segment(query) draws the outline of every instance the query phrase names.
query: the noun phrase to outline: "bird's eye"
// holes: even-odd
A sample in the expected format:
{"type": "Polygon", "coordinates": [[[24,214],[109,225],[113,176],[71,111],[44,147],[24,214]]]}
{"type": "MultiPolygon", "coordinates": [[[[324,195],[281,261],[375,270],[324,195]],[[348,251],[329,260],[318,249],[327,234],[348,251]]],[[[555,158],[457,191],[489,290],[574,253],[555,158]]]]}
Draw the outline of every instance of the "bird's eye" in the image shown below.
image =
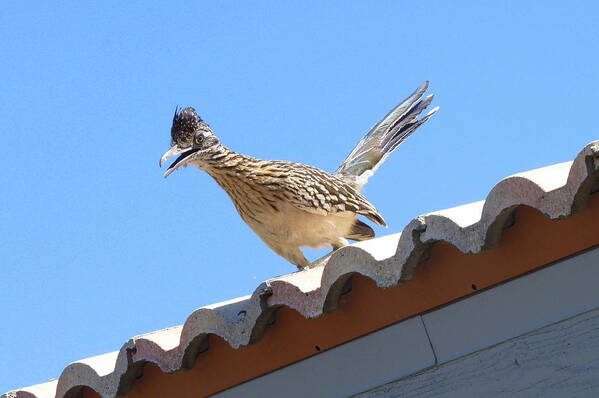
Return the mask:
{"type": "Polygon", "coordinates": [[[202,133],[199,134],[195,133],[194,136],[193,140],[195,145],[200,145],[202,142],[204,137],[202,133]]]}

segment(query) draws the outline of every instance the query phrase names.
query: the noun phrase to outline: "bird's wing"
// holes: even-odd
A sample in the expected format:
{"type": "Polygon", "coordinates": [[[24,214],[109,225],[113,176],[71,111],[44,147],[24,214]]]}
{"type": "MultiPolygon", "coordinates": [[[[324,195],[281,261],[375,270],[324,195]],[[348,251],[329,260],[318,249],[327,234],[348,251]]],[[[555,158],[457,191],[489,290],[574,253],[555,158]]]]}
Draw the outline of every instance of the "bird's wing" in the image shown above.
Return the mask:
{"type": "Polygon", "coordinates": [[[322,170],[309,166],[297,164],[289,169],[289,174],[283,189],[288,200],[295,207],[311,213],[325,215],[343,212],[350,212],[363,215],[379,225],[386,225],[385,221],[375,208],[358,192],[352,187],[340,179],[322,170]]]}

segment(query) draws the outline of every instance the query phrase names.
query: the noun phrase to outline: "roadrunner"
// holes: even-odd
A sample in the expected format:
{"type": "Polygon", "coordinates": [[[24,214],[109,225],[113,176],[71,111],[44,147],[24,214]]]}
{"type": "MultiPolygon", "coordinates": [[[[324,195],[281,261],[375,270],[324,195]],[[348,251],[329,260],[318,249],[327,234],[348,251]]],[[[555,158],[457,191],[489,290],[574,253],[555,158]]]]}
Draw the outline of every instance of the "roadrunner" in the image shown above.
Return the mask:
{"type": "Polygon", "coordinates": [[[261,239],[274,251],[301,269],[310,267],[310,263],[299,248],[306,247],[318,248],[330,246],[335,250],[348,244],[348,239],[360,241],[374,238],[375,234],[372,228],[358,219],[357,215],[362,215],[379,225],[386,226],[384,219],[367,199],[360,194],[361,189],[382,163],[402,142],[437,111],[438,107],[431,110],[422,119],[417,118],[431,103],[433,94],[421,99],[428,87],[428,82],[424,82],[414,93],[394,108],[368,132],[335,172],[331,174],[311,166],[285,161],[262,160],[237,153],[222,145],[210,128],[192,108],[176,109],[171,128],[172,146],[160,159],[160,167],[172,156],[179,155],[165,173],[165,178],[181,166],[193,165],[209,174],[229,195],[240,216],[261,239]]]}

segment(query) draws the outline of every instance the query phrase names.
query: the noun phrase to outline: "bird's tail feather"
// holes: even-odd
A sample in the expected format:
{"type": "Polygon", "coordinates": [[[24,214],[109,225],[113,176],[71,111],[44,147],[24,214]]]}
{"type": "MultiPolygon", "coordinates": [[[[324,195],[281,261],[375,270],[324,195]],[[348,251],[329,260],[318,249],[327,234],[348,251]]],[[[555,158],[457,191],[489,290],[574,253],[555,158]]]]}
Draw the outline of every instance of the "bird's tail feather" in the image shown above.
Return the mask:
{"type": "Polygon", "coordinates": [[[406,99],[394,108],[365,135],[336,171],[335,175],[351,184],[357,189],[361,189],[382,163],[396,148],[420,126],[428,120],[439,108],[437,107],[431,110],[422,118],[418,119],[419,115],[429,106],[433,99],[432,94],[421,99],[428,87],[428,81],[425,81],[406,99]]]}
{"type": "Polygon", "coordinates": [[[375,237],[375,233],[373,229],[368,225],[361,221],[356,219],[349,234],[343,237],[351,240],[362,241],[371,239],[375,237]]]}

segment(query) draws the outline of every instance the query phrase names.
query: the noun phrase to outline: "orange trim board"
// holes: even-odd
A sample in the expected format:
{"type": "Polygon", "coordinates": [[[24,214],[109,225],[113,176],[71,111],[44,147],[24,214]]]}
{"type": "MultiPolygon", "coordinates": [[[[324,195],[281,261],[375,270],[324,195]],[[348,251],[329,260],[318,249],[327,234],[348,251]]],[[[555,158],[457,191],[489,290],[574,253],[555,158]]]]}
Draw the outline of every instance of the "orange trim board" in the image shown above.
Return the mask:
{"type": "MultiPolygon", "coordinates": [[[[294,310],[284,307],[278,310],[275,323],[268,328],[262,339],[255,344],[235,349],[216,335],[209,335],[209,349],[198,356],[195,366],[190,370],[174,374],[165,374],[153,363],[146,364],[142,377],[135,382],[126,397],[156,397],[175,396],[183,398],[205,396],[224,390],[364,335],[471,294],[476,290],[483,289],[516,277],[548,264],[599,244],[599,195],[592,195],[585,210],[578,214],[561,220],[550,220],[533,208],[521,206],[516,209],[516,224],[504,231],[497,248],[471,255],[464,254],[448,243],[439,242],[433,246],[430,259],[417,268],[413,279],[407,283],[389,288],[378,288],[370,278],[359,275],[353,277],[351,292],[341,297],[337,309],[323,316],[313,319],[306,319],[294,310]]],[[[83,397],[99,397],[92,389],[84,388],[83,397]]]]}

